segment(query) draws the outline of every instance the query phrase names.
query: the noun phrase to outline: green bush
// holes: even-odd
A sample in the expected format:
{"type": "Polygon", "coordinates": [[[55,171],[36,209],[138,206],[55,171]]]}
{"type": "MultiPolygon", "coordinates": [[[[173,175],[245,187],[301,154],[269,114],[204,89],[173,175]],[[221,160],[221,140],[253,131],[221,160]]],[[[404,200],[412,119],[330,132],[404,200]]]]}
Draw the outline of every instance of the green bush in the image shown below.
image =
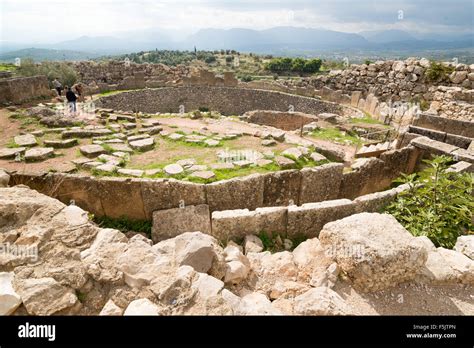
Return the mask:
{"type": "Polygon", "coordinates": [[[468,173],[459,174],[446,171],[452,158],[441,156],[429,161],[423,161],[429,165],[417,174],[405,175],[396,182],[409,184],[409,189],[399,194],[396,200],[387,207],[386,211],[391,214],[409,231],[416,236],[427,236],[438,247],[452,248],[460,235],[474,233],[474,227],[472,221],[472,215],[474,210],[473,187],[473,175],[468,173]]]}
{"type": "Polygon", "coordinates": [[[448,75],[452,73],[454,70],[454,68],[450,66],[445,66],[441,63],[433,62],[431,62],[430,67],[426,70],[425,75],[428,81],[437,82],[443,81],[447,79],[448,75]]]}
{"type": "Polygon", "coordinates": [[[274,58],[265,64],[265,69],[272,72],[281,73],[285,72],[304,73],[314,73],[319,71],[322,63],[321,59],[314,59],[292,58],[274,58]]]}
{"type": "Polygon", "coordinates": [[[34,61],[30,59],[23,59],[20,66],[17,71],[18,74],[22,76],[27,76],[46,75],[50,83],[50,87],[53,87],[51,82],[56,78],[65,86],[71,86],[75,84],[77,80],[78,76],[76,72],[72,67],[67,64],[63,62],[43,62],[39,64],[34,63],[34,61]]]}

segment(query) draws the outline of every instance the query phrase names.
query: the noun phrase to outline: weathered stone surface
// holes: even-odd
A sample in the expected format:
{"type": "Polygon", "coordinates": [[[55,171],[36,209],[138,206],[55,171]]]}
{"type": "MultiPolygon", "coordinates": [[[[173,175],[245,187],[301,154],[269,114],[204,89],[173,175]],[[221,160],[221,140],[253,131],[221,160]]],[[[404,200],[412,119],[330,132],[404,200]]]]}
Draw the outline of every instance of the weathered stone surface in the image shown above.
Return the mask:
{"type": "Polygon", "coordinates": [[[25,160],[28,161],[41,161],[46,159],[54,155],[54,148],[49,148],[37,147],[39,148],[35,148],[27,150],[26,149],[25,156],[25,160]]]}
{"type": "Polygon", "coordinates": [[[38,144],[36,139],[34,135],[30,134],[27,134],[23,135],[19,135],[14,137],[14,140],[17,145],[21,147],[26,147],[35,146],[38,144]]]}
{"type": "Polygon", "coordinates": [[[19,285],[17,285],[16,290],[20,296],[26,309],[30,315],[51,315],[63,311],[76,305],[78,301],[77,297],[72,290],[65,287],[52,278],[42,278],[38,279],[26,279],[19,285]]]}
{"type": "Polygon", "coordinates": [[[345,199],[341,199],[337,200],[333,200],[316,203],[306,203],[300,206],[288,206],[288,223],[287,232],[289,236],[293,236],[304,235],[308,237],[317,237],[322,228],[326,223],[340,219],[353,214],[355,210],[355,205],[352,201],[345,199]]]}
{"type": "Polygon", "coordinates": [[[293,254],[287,251],[279,252],[272,254],[268,251],[264,252],[256,253],[249,253],[246,255],[251,265],[251,269],[256,276],[254,287],[254,291],[259,291],[268,295],[271,296],[272,291],[275,290],[275,285],[278,281],[284,283],[289,281],[293,282],[297,281],[298,273],[298,267],[294,260],[293,254]]]}
{"type": "Polygon", "coordinates": [[[19,147],[17,148],[4,148],[0,149],[0,159],[7,159],[14,158],[19,154],[23,154],[26,150],[26,148],[24,147],[19,147]]]}
{"type": "Polygon", "coordinates": [[[155,211],[153,214],[153,221],[152,238],[155,243],[166,239],[175,237],[183,233],[188,232],[200,231],[207,234],[211,234],[210,214],[208,205],[203,204],[195,206],[192,205],[179,208],[155,211]]]}
{"type": "Polygon", "coordinates": [[[133,149],[132,149],[128,146],[125,144],[119,144],[111,143],[113,144],[108,144],[108,145],[112,151],[117,152],[133,153],[133,149]]]}
{"type": "Polygon", "coordinates": [[[141,181],[138,179],[107,177],[97,180],[97,192],[95,192],[95,197],[99,197],[105,214],[109,217],[118,218],[125,216],[132,220],[146,220],[147,216],[145,213],[143,199],[141,193],[141,181]]]}
{"type": "Polygon", "coordinates": [[[4,316],[5,315],[9,315],[13,313],[20,305],[22,301],[19,295],[15,291],[12,286],[12,283],[14,275],[13,272],[0,272],[0,315],[4,316]]]}
{"type": "Polygon", "coordinates": [[[297,160],[301,159],[303,157],[303,153],[301,152],[299,148],[290,148],[285,150],[281,153],[283,154],[281,155],[288,156],[297,160]]]}
{"type": "Polygon", "coordinates": [[[99,314],[99,315],[104,316],[121,316],[123,313],[124,312],[122,308],[118,307],[112,300],[108,300],[99,314]]]}
{"type": "Polygon", "coordinates": [[[95,129],[76,129],[66,130],[62,132],[62,137],[63,139],[72,138],[90,138],[96,136],[105,136],[113,134],[113,131],[110,130],[105,128],[99,128],[95,129]]]}
{"type": "Polygon", "coordinates": [[[78,144],[78,140],[73,138],[74,139],[60,140],[44,140],[43,142],[45,146],[56,148],[67,148],[72,147],[78,144]]]}
{"type": "Polygon", "coordinates": [[[106,163],[107,164],[102,164],[97,166],[94,168],[97,172],[108,173],[113,173],[117,171],[117,167],[116,166],[112,164],[106,163]]]}
{"type": "Polygon", "coordinates": [[[468,235],[464,236],[457,237],[457,241],[453,249],[459,252],[462,253],[473,260],[474,260],[474,235],[468,235]]]}
{"type": "Polygon", "coordinates": [[[256,252],[257,253],[262,251],[263,249],[263,244],[260,238],[255,235],[246,235],[244,239],[244,246],[245,254],[252,252],[256,252]]]}
{"type": "Polygon", "coordinates": [[[93,158],[99,156],[99,155],[107,153],[107,152],[102,146],[92,144],[94,145],[85,145],[80,147],[80,152],[85,156],[89,158],[93,158]]]}
{"type": "Polygon", "coordinates": [[[245,208],[250,209],[254,209],[263,205],[264,177],[258,174],[254,174],[246,177],[227,180],[206,185],[207,196],[207,200],[211,211],[222,210],[241,209],[245,208]]]}
{"type": "Polygon", "coordinates": [[[263,206],[285,206],[291,204],[299,204],[299,199],[301,178],[301,174],[299,170],[286,170],[284,171],[272,172],[264,175],[264,191],[263,198],[264,196],[263,206]]]}
{"type": "Polygon", "coordinates": [[[282,315],[282,313],[278,310],[272,306],[270,300],[264,295],[260,293],[255,292],[242,297],[240,302],[235,314],[240,315],[282,315]]]}
{"type": "Polygon", "coordinates": [[[207,180],[211,179],[215,177],[215,173],[211,171],[195,171],[189,176],[205,180],[207,180]]]}
{"type": "Polygon", "coordinates": [[[351,309],[341,297],[337,293],[326,287],[316,287],[294,298],[294,313],[300,315],[347,315],[351,314],[351,309]]]}
{"type": "Polygon", "coordinates": [[[178,236],[174,239],[175,247],[175,263],[180,266],[187,265],[192,267],[196,272],[206,273],[211,270],[212,265],[218,257],[218,253],[223,254],[222,248],[219,247],[217,241],[211,236],[197,232],[188,232],[178,236]]]}
{"type": "Polygon", "coordinates": [[[286,207],[266,207],[262,208],[257,208],[254,212],[247,209],[242,209],[222,211],[216,211],[212,213],[212,235],[221,240],[230,239],[238,239],[250,235],[254,235],[264,231],[268,231],[272,233],[286,233],[287,210],[286,207]]]}
{"type": "Polygon", "coordinates": [[[186,182],[170,179],[162,179],[152,180],[141,179],[141,192],[146,215],[149,220],[151,220],[153,212],[157,210],[176,208],[180,206],[184,203],[186,205],[192,205],[207,204],[206,199],[205,186],[201,184],[188,183],[186,182]]]}
{"type": "Polygon", "coordinates": [[[165,173],[172,176],[173,175],[177,175],[183,173],[184,171],[183,167],[178,164],[170,164],[166,166],[163,169],[165,173]]]}
{"type": "Polygon", "coordinates": [[[276,164],[282,168],[283,169],[290,169],[295,167],[296,165],[296,163],[292,160],[286,157],[282,156],[276,156],[275,159],[276,164]]]}
{"type": "Polygon", "coordinates": [[[159,307],[149,300],[147,299],[139,299],[131,302],[125,310],[123,314],[125,316],[156,316],[160,315],[160,311],[159,307]]]}
{"type": "Polygon", "coordinates": [[[138,177],[142,177],[144,173],[144,171],[143,170],[133,169],[125,169],[121,168],[120,170],[119,168],[117,172],[122,175],[138,177]]]}
{"type": "Polygon", "coordinates": [[[330,163],[312,168],[303,168],[301,171],[301,188],[298,202],[301,204],[313,202],[317,202],[339,198],[339,187],[342,179],[343,169],[344,168],[343,164],[335,163],[330,163]]]}
{"type": "Polygon", "coordinates": [[[143,139],[129,142],[130,147],[133,149],[140,151],[148,151],[153,149],[155,144],[155,142],[153,138],[147,138],[143,139]]]}
{"type": "Polygon", "coordinates": [[[4,170],[0,169],[0,187],[7,187],[9,183],[10,179],[10,175],[6,172],[4,170]]]}
{"type": "Polygon", "coordinates": [[[427,259],[427,252],[422,243],[414,237],[397,222],[395,218],[387,214],[361,213],[336,221],[326,224],[320,234],[319,238],[323,247],[331,258],[336,261],[341,270],[352,280],[354,286],[364,291],[374,291],[390,287],[414,278],[427,259]]]}
{"type": "Polygon", "coordinates": [[[440,247],[436,249],[429,249],[427,260],[425,264],[420,270],[419,275],[420,279],[424,282],[428,281],[436,284],[451,283],[455,283],[474,284],[474,261],[463,254],[454,250],[445,249],[440,247]]]}

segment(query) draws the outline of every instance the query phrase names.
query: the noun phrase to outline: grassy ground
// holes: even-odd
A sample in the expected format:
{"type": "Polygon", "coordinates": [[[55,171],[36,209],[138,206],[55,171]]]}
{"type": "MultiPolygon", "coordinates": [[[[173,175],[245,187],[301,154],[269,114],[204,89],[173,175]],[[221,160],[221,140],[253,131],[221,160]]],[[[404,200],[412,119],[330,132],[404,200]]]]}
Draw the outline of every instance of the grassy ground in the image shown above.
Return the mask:
{"type": "Polygon", "coordinates": [[[356,135],[350,134],[348,132],[344,132],[336,128],[323,128],[314,131],[310,133],[310,136],[319,139],[337,142],[338,143],[353,145],[360,145],[364,142],[356,135]]]}

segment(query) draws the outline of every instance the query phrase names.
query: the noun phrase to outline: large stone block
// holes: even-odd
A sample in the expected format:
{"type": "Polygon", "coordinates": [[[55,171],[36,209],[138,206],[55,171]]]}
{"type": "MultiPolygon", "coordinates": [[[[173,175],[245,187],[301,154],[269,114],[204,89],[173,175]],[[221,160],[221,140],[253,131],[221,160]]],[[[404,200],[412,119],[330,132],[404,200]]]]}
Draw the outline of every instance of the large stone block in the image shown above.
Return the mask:
{"type": "Polygon", "coordinates": [[[175,208],[183,206],[206,204],[206,198],[205,185],[200,184],[188,183],[172,179],[141,179],[141,192],[143,200],[145,215],[150,220],[154,211],[175,208]]]}
{"type": "Polygon", "coordinates": [[[222,211],[216,211],[212,213],[212,235],[219,240],[241,239],[247,235],[255,235],[261,232],[284,234],[286,233],[287,219],[287,207],[266,207],[262,208],[257,208],[254,212],[247,209],[242,209],[222,211]]]}
{"type": "Polygon", "coordinates": [[[207,201],[211,211],[224,210],[245,209],[253,210],[263,205],[264,185],[264,176],[259,174],[254,174],[246,177],[227,180],[206,185],[207,201]]]}
{"type": "Polygon", "coordinates": [[[124,178],[102,178],[97,180],[97,186],[98,190],[96,193],[101,202],[105,215],[112,218],[119,218],[125,216],[132,220],[146,220],[147,218],[145,213],[143,201],[141,193],[141,184],[140,180],[124,178]]]}
{"type": "Polygon", "coordinates": [[[64,203],[67,204],[73,203],[83,209],[97,216],[104,216],[105,214],[98,192],[99,188],[97,181],[93,178],[80,175],[51,174],[53,191],[52,196],[64,203]]]}
{"type": "Polygon", "coordinates": [[[288,170],[284,171],[280,171],[271,173],[264,175],[264,181],[263,204],[265,206],[281,206],[290,204],[298,204],[299,200],[301,177],[301,172],[298,170],[288,170]]]}
{"type": "Polygon", "coordinates": [[[353,283],[354,287],[363,291],[375,291],[384,289],[415,278],[416,274],[421,270],[427,259],[427,252],[422,242],[413,236],[404,228],[397,221],[393,216],[387,214],[363,213],[350,216],[338,221],[331,222],[324,226],[319,237],[322,246],[326,252],[337,264],[353,283]]]}
{"type": "Polygon", "coordinates": [[[396,198],[398,192],[396,188],[388,190],[369,194],[358,197],[353,201],[356,205],[356,209],[355,207],[357,213],[364,212],[379,212],[396,198]]]}
{"type": "Polygon", "coordinates": [[[185,232],[194,232],[199,231],[206,234],[211,234],[211,224],[209,206],[205,204],[193,206],[185,206],[181,208],[166,209],[153,212],[153,220],[152,239],[155,243],[166,239],[173,238],[185,232]]]}
{"type": "Polygon", "coordinates": [[[301,204],[336,199],[339,197],[339,190],[342,178],[344,165],[337,163],[330,163],[312,168],[305,168],[301,170],[301,186],[299,199],[297,204],[301,204]]]}
{"type": "Polygon", "coordinates": [[[340,199],[338,200],[334,200],[316,203],[308,203],[301,206],[288,206],[288,214],[287,235],[292,236],[303,235],[309,238],[317,237],[325,224],[331,221],[337,220],[350,215],[354,213],[356,205],[351,201],[347,199],[340,199]]]}

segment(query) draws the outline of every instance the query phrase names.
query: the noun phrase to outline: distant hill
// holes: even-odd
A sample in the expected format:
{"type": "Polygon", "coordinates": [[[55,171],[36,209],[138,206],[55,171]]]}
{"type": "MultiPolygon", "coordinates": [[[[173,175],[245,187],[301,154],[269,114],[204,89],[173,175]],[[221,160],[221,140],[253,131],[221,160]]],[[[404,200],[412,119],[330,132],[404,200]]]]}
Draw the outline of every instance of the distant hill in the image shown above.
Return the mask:
{"type": "Polygon", "coordinates": [[[370,42],[377,43],[401,42],[402,41],[412,41],[417,39],[407,32],[400,30],[385,30],[381,31],[366,31],[358,33],[370,42]]]}
{"type": "Polygon", "coordinates": [[[99,56],[99,55],[92,53],[78,51],[68,50],[45,49],[43,48],[25,48],[27,49],[22,49],[0,54],[0,61],[13,62],[17,58],[25,59],[26,58],[30,58],[36,61],[50,61],[73,60],[86,60],[95,58],[99,56]]]}
{"type": "Polygon", "coordinates": [[[293,48],[302,49],[321,49],[362,47],[368,44],[367,40],[358,34],[346,33],[321,29],[286,27],[276,27],[269,29],[260,31],[247,29],[231,29],[227,30],[219,29],[204,29],[189,37],[186,41],[189,46],[196,46],[202,49],[216,49],[221,48],[241,50],[244,51],[267,52],[282,48],[289,49],[293,48]]]}
{"type": "Polygon", "coordinates": [[[393,56],[398,54],[422,56],[436,51],[436,55],[455,54],[469,57],[470,53],[474,48],[474,35],[467,33],[420,33],[397,30],[367,31],[358,33],[349,33],[317,28],[290,27],[286,26],[260,30],[239,28],[227,29],[202,29],[195,33],[187,36],[177,31],[156,29],[130,30],[111,36],[84,36],[52,44],[32,44],[26,47],[14,42],[0,43],[0,60],[10,61],[17,57],[29,57],[39,60],[76,60],[100,57],[106,55],[119,55],[134,52],[158,50],[184,50],[193,51],[195,46],[198,50],[210,50],[231,49],[243,52],[252,52],[260,54],[318,56],[332,54],[341,57],[349,56],[364,57],[393,56]]]}

